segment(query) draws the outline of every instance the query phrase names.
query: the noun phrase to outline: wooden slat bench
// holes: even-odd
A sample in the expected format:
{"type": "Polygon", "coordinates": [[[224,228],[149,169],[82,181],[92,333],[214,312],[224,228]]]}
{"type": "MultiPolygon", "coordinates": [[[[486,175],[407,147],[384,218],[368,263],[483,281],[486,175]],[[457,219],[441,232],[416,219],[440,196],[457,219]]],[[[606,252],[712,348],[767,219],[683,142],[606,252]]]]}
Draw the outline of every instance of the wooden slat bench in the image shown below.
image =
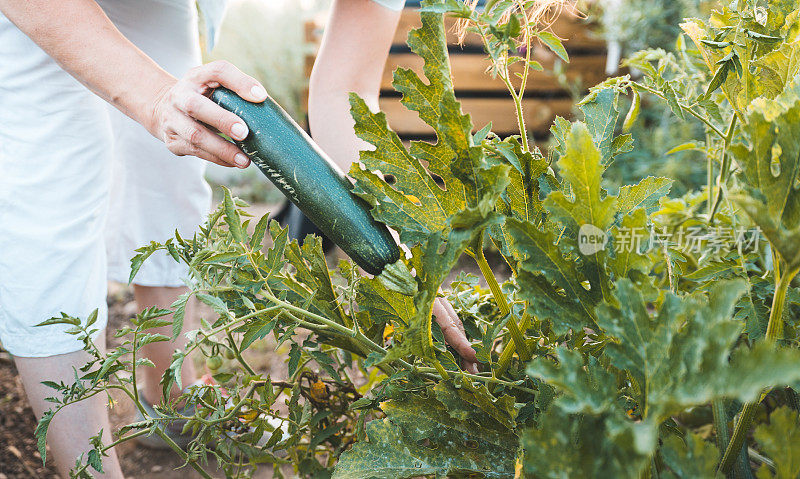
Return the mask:
{"type": "MultiPolygon", "coordinates": [[[[552,26],[552,31],[565,40],[564,45],[570,56],[570,63],[565,64],[554,55],[541,49],[535,50],[535,59],[544,66],[544,71],[530,73],[523,103],[527,130],[536,138],[545,139],[556,115],[568,117],[572,110],[572,98],[564,83],[581,85],[581,90],[605,80],[606,46],[604,41],[590,33],[590,26],[582,19],[564,13],[552,26]],[[558,78],[554,70],[563,74],[558,78]]],[[[455,19],[446,18],[446,27],[454,85],[463,110],[471,115],[476,130],[492,122],[492,130],[502,136],[518,132],[514,105],[503,82],[485,73],[490,64],[483,50],[481,39],[477,34],[467,34],[460,45],[454,28],[455,19]]],[[[402,14],[382,79],[380,107],[387,115],[390,126],[404,139],[431,138],[434,132],[418,118],[416,112],[406,110],[400,102],[400,95],[391,87],[392,73],[398,67],[410,68],[421,74],[423,60],[409,51],[406,41],[409,32],[420,25],[418,2],[409,0],[402,14]]],[[[309,22],[306,26],[306,40],[317,47],[322,37],[323,26],[318,22],[309,22]]],[[[310,74],[316,54],[310,53],[306,58],[306,76],[310,74]]],[[[521,71],[521,63],[512,65],[512,71],[521,71]]]]}

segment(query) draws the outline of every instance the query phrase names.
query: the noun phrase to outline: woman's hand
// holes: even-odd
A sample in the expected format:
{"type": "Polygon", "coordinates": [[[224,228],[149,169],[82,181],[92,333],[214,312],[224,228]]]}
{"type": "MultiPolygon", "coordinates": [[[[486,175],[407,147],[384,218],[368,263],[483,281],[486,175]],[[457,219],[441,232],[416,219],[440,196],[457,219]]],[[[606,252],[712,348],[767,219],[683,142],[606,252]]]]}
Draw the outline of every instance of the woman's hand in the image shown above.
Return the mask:
{"type": "Polygon", "coordinates": [[[171,152],[179,156],[188,155],[196,156],[220,165],[245,168],[249,165],[250,160],[238,147],[216,134],[212,128],[236,140],[243,140],[248,134],[248,127],[237,115],[224,109],[213,102],[207,95],[215,88],[223,86],[233,91],[246,100],[258,103],[267,99],[267,91],[258,81],[242,72],[230,63],[223,61],[215,61],[191,70],[182,78],[163,88],[152,103],[152,121],[145,125],[152,134],[163,141],[171,152]]]}
{"type": "Polygon", "coordinates": [[[466,336],[463,324],[452,306],[448,300],[444,298],[437,298],[434,303],[433,308],[433,316],[443,333],[445,340],[449,346],[456,350],[462,360],[462,368],[470,373],[478,373],[476,352],[472,347],[466,336]]]}

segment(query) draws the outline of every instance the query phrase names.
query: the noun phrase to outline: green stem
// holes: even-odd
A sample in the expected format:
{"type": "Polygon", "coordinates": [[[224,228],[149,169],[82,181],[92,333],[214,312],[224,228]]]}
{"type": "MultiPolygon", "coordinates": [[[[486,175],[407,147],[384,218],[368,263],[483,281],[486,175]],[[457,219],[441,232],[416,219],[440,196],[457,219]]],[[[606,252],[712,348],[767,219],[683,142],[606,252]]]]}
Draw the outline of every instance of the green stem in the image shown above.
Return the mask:
{"type": "MultiPolygon", "coordinates": [[[[537,394],[535,390],[517,384],[522,381],[513,382],[499,379],[494,377],[482,376],[461,371],[459,373],[473,380],[488,383],[502,385],[532,394],[537,394]]],[[[421,367],[417,369],[420,373],[428,374],[437,372],[436,368],[426,367],[421,367]]]]}
{"type": "Polygon", "coordinates": [[[518,126],[520,132],[521,144],[524,152],[530,152],[529,148],[522,104],[521,100],[521,96],[517,94],[513,86],[508,78],[508,69],[507,64],[503,66],[504,75],[499,75],[508,88],[514,102],[518,126]]]}
{"type": "MultiPolygon", "coordinates": [[[[713,189],[714,165],[713,156],[707,153],[706,152],[707,168],[706,186],[707,190],[706,210],[710,212],[713,207],[713,189]]],[[[710,146],[711,140],[711,135],[707,132],[705,136],[706,138],[706,144],[710,146]]]]}
{"type": "MultiPolygon", "coordinates": [[[[745,405],[736,423],[731,440],[726,449],[719,467],[722,472],[727,474],[731,469],[742,448],[753,418],[763,396],[762,392],[762,397],[745,405]]],[[[782,329],[783,323],[782,318],[787,290],[792,280],[798,274],[798,268],[788,271],[783,275],[779,275],[779,266],[776,262],[775,269],[777,278],[777,286],[772,302],[765,340],[774,344],[778,338],[778,334],[782,329]]]]}
{"type": "MultiPolygon", "coordinates": [[[[514,344],[509,342],[503,350],[498,360],[497,366],[493,371],[493,375],[496,377],[502,377],[505,373],[510,365],[512,359],[515,352],[514,344]]],[[[530,326],[530,316],[526,313],[523,317],[520,325],[520,329],[525,330],[530,326]]],[[[509,319],[513,322],[513,317],[509,319]]]]}
{"type": "Polygon", "coordinates": [[[187,463],[201,475],[204,479],[213,479],[202,467],[197,464],[195,460],[190,457],[187,452],[180,448],[163,430],[156,428],[155,433],[187,463]]]}
{"type": "Polygon", "coordinates": [[[242,356],[240,351],[236,344],[232,335],[230,331],[226,329],[226,335],[229,341],[230,347],[239,363],[244,367],[251,376],[256,376],[257,374],[249,365],[242,356]]]}
{"type": "MultiPolygon", "coordinates": [[[[731,164],[731,159],[728,150],[733,137],[737,120],[737,115],[733,114],[724,140],[721,164],[719,174],[717,180],[717,193],[710,211],[708,220],[709,224],[713,224],[714,217],[721,203],[723,195],[723,186],[727,179],[731,164]]],[[[709,201],[712,194],[712,190],[709,190],[709,201]]],[[[708,175],[712,175],[710,171],[708,175]]]]}
{"type": "MultiPolygon", "coordinates": [[[[483,249],[483,232],[481,232],[474,247],[475,259],[489,287],[501,313],[502,317],[507,317],[510,313],[510,308],[506,296],[502,291],[493,272],[486,259],[483,249]]],[[[526,362],[531,359],[531,354],[525,343],[523,334],[513,315],[508,320],[506,324],[512,339],[513,344],[521,359],[526,362]]]]}
{"type": "MultiPolygon", "coordinates": [[[[725,138],[725,134],[717,127],[710,123],[710,121],[701,115],[692,108],[684,104],[678,103],[678,106],[683,110],[690,114],[703,123],[721,138],[725,138]]],[[[636,87],[648,92],[666,101],[666,97],[656,90],[639,83],[635,83],[636,87]]]]}
{"type": "Polygon", "coordinates": [[[132,376],[131,378],[133,386],[133,398],[134,402],[138,404],[140,400],[138,391],[136,369],[137,371],[136,360],[137,345],[138,337],[138,332],[139,328],[137,324],[137,328],[134,332],[132,352],[132,370],[131,372],[132,376]]]}
{"type": "Polygon", "coordinates": [[[724,451],[728,448],[729,438],[728,417],[723,399],[716,399],[712,402],[713,420],[716,433],[716,443],[719,451],[724,451]]]}
{"type": "MultiPolygon", "coordinates": [[[[522,88],[519,95],[509,79],[508,64],[507,59],[502,65],[498,65],[498,61],[503,61],[491,57],[495,70],[499,72],[502,68],[502,74],[497,74],[506,86],[514,102],[516,112],[518,127],[520,131],[521,143],[524,152],[530,152],[528,141],[521,99],[524,92],[522,88]]],[[[481,25],[478,25],[478,29],[481,35],[485,50],[490,53],[489,41],[481,25]]],[[[529,62],[529,55],[526,59],[525,75],[527,76],[527,70],[529,62]]],[[[528,33],[528,56],[530,53],[530,42],[528,33]]],[[[523,88],[525,83],[523,79],[523,88]]],[[[507,58],[507,54],[504,56],[507,58]]]]}

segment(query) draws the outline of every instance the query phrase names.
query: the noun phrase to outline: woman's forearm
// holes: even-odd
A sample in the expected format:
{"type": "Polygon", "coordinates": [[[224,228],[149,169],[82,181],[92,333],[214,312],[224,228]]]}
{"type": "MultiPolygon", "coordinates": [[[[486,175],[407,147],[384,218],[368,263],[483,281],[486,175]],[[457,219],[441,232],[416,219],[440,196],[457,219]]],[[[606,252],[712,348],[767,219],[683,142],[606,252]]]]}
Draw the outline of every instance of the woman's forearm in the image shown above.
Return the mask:
{"type": "Polygon", "coordinates": [[[0,0],[0,9],[15,25],[35,42],[68,72],[88,88],[154,133],[152,105],[156,103],[155,99],[175,83],[176,79],[161,68],[120,33],[94,0],[60,0],[56,2],[45,0],[0,0]]]}
{"type": "Polygon", "coordinates": [[[0,9],[19,29],[33,40],[63,68],[92,91],[141,124],[176,155],[193,155],[221,165],[245,168],[250,164],[247,156],[232,143],[220,138],[213,129],[240,140],[248,135],[248,128],[241,119],[213,103],[206,95],[215,87],[225,86],[250,102],[262,102],[268,93],[255,79],[243,73],[227,62],[217,61],[190,70],[179,80],[170,75],[120,33],[94,0],[0,0],[0,9]]]}
{"type": "Polygon", "coordinates": [[[309,122],[313,138],[345,172],[349,171],[351,163],[358,158],[358,152],[370,146],[355,136],[349,105],[349,93],[354,92],[363,97],[371,108],[377,109],[381,78],[400,14],[369,0],[335,0],[320,49],[311,75],[309,97],[309,122]]]}

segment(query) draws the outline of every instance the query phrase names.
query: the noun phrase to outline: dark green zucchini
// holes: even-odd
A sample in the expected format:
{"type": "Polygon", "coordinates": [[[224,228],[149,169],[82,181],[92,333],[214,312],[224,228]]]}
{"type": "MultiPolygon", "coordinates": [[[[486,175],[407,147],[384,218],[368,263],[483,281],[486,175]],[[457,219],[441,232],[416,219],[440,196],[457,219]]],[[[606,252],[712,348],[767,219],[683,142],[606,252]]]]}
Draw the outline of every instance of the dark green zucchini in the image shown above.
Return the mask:
{"type": "Polygon", "coordinates": [[[212,100],[224,108],[238,115],[249,127],[249,135],[242,141],[235,142],[262,172],[291,201],[329,238],[363,269],[372,274],[379,275],[387,265],[397,262],[401,252],[385,225],[376,221],[370,213],[368,204],[351,192],[352,185],[341,170],[272,98],[258,104],[248,102],[229,90],[219,87],[211,95],[212,100]]]}

